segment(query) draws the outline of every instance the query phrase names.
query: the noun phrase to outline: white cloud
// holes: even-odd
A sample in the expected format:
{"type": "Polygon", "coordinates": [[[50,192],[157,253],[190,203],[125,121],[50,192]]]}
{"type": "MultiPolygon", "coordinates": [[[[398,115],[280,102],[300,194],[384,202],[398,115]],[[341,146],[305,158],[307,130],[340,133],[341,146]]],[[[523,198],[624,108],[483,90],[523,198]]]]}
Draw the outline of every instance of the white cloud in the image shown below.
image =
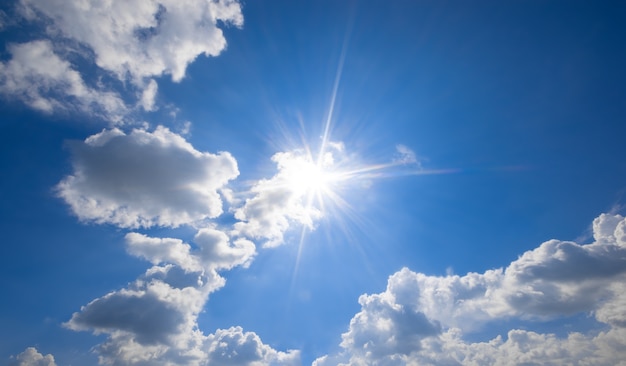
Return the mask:
{"type": "Polygon", "coordinates": [[[4,63],[0,63],[0,93],[7,98],[20,100],[32,108],[48,113],[59,111],[76,110],[99,116],[103,118],[117,122],[121,121],[121,116],[127,112],[125,104],[116,93],[87,87],[79,73],[66,61],[62,59],[54,52],[51,42],[44,40],[39,40],[26,43],[9,45],[8,49],[12,56],[10,60],[4,63]]]}
{"type": "Polygon", "coordinates": [[[236,239],[230,245],[228,236],[224,233],[215,229],[203,228],[195,236],[194,241],[199,248],[198,257],[203,266],[220,270],[223,269],[229,269],[240,265],[247,267],[255,254],[255,244],[245,239],[236,239]]]}
{"type": "MultiPolygon", "coordinates": [[[[70,53],[81,58],[81,62],[95,63],[100,76],[117,78],[130,91],[137,94],[137,100],[128,104],[136,105],[146,111],[156,111],[155,100],[158,88],[155,78],[168,74],[177,82],[185,76],[187,67],[200,55],[217,56],[226,48],[226,41],[219,25],[241,26],[244,22],[238,0],[119,0],[109,1],[89,0],[85,1],[49,0],[20,0],[16,8],[23,18],[32,22],[38,22],[46,29],[45,40],[35,40],[19,45],[11,45],[7,48],[13,57],[0,65],[0,93],[6,98],[20,100],[30,107],[48,113],[62,111],[74,111],[119,123],[132,111],[112,89],[98,82],[96,86],[86,86],[87,75],[74,64],[60,54],[70,53]],[[65,51],[55,53],[54,49],[65,51]]],[[[11,23],[4,12],[0,12],[0,30],[11,23]]]]}
{"type": "Polygon", "coordinates": [[[97,0],[77,1],[55,0],[21,0],[23,12],[29,19],[40,18],[50,23],[49,34],[55,37],[59,35],[78,41],[94,51],[96,65],[115,74],[123,81],[129,76],[132,80],[141,83],[144,78],[156,77],[169,73],[176,82],[185,76],[186,67],[199,55],[216,56],[226,47],[226,41],[221,30],[217,26],[219,22],[240,26],[244,23],[240,4],[233,0],[190,0],[186,1],[172,0],[129,0],[101,1],[97,0]]]}
{"type": "Polygon", "coordinates": [[[54,358],[51,354],[46,355],[40,354],[35,347],[28,347],[21,353],[15,357],[15,361],[10,364],[12,366],[56,366],[54,358]]]}
{"type": "Polygon", "coordinates": [[[246,200],[244,205],[235,211],[235,217],[242,221],[235,224],[234,235],[243,235],[256,239],[266,239],[265,246],[270,247],[282,244],[284,239],[284,234],[294,223],[311,227],[322,215],[321,211],[310,203],[309,190],[303,188],[307,183],[298,181],[309,178],[307,172],[301,171],[314,164],[306,154],[300,151],[281,152],[274,155],[272,159],[277,165],[278,172],[269,179],[261,179],[250,189],[254,196],[246,200]]]}
{"type": "Polygon", "coordinates": [[[94,300],[82,308],[65,325],[72,330],[83,331],[91,330],[96,334],[108,334],[108,339],[97,348],[102,362],[115,365],[148,364],[162,365],[175,364],[199,365],[206,356],[202,349],[203,335],[197,330],[197,317],[204,305],[210,293],[225,285],[223,279],[213,271],[189,273],[174,265],[152,267],[146,273],[127,288],[112,292],[94,300]]]}
{"type": "Polygon", "coordinates": [[[138,233],[129,233],[125,236],[128,252],[133,255],[145,259],[155,265],[165,263],[176,264],[186,271],[199,271],[202,269],[193,256],[190,254],[191,246],[176,238],[154,238],[138,233]]]}
{"type": "Polygon", "coordinates": [[[155,105],[155,98],[157,93],[158,87],[157,82],[153,79],[151,79],[146,88],[142,92],[140,100],[140,104],[142,108],[146,111],[153,111],[157,109],[155,105]]]}
{"type": "Polygon", "coordinates": [[[218,330],[213,334],[208,336],[206,340],[208,352],[208,360],[207,365],[262,366],[266,365],[277,366],[281,365],[288,366],[294,366],[301,365],[299,352],[291,350],[287,352],[282,352],[274,350],[270,346],[263,344],[259,336],[252,332],[243,332],[242,327],[231,327],[231,328],[218,330]]]}
{"type": "Polygon", "coordinates": [[[601,242],[606,242],[626,246],[626,242],[624,240],[624,236],[626,223],[621,215],[602,214],[593,221],[593,236],[596,241],[601,242]]]}
{"type": "Polygon", "coordinates": [[[607,300],[600,299],[600,305],[595,312],[596,319],[601,322],[609,324],[616,327],[626,328],[626,284],[623,280],[622,282],[614,282],[610,284],[606,290],[606,292],[610,294],[607,300]]]}
{"type": "Polygon", "coordinates": [[[379,294],[360,296],[361,311],[353,318],[341,344],[343,352],[318,359],[315,365],[472,365],[491,364],[495,365],[522,364],[545,365],[573,364],[614,365],[626,359],[626,286],[626,246],[622,246],[623,229],[626,221],[622,216],[604,214],[593,221],[595,243],[584,245],[571,242],[551,240],[524,254],[504,269],[492,270],[482,274],[470,273],[464,276],[429,276],[404,269],[391,276],[386,290],[379,294]],[[469,332],[494,320],[512,318],[532,318],[538,321],[589,311],[609,329],[599,333],[571,333],[565,338],[523,330],[510,330],[505,342],[499,337],[487,342],[472,343],[463,340],[463,332],[469,332]]]}
{"type": "Polygon", "coordinates": [[[179,239],[171,238],[154,238],[138,233],[127,233],[126,238],[127,247],[130,254],[143,258],[154,264],[164,264],[168,263],[178,265],[185,271],[192,272],[229,269],[240,265],[247,266],[253,258],[256,252],[254,243],[244,239],[238,239],[231,243],[227,235],[219,230],[208,228],[204,228],[199,230],[194,239],[198,249],[193,251],[191,246],[179,239]]]}
{"type": "Polygon", "coordinates": [[[401,164],[415,164],[419,165],[420,163],[415,152],[406,146],[401,144],[396,145],[396,150],[397,154],[395,158],[394,157],[394,162],[401,164]]]}
{"type": "Polygon", "coordinates": [[[573,332],[564,337],[558,337],[553,334],[544,334],[523,330],[512,330],[507,333],[506,340],[499,336],[489,341],[472,343],[464,341],[461,337],[461,332],[457,329],[450,329],[438,338],[432,338],[424,342],[424,348],[420,351],[402,359],[401,365],[493,365],[497,366],[514,365],[549,365],[553,366],[566,365],[588,365],[601,366],[624,365],[626,331],[622,329],[613,329],[593,335],[589,335],[573,332]]]}
{"type": "Polygon", "coordinates": [[[101,363],[119,365],[246,365],[254,366],[273,365],[299,365],[299,355],[297,351],[280,352],[262,343],[258,335],[252,332],[245,332],[239,327],[217,331],[213,334],[206,335],[198,328],[197,319],[211,293],[224,286],[225,281],[216,270],[229,269],[238,265],[247,265],[254,254],[254,244],[245,240],[236,241],[231,245],[226,234],[211,228],[199,230],[194,240],[198,248],[194,248],[178,239],[166,238],[151,238],[141,234],[129,233],[126,237],[129,252],[157,264],[125,289],[114,291],[94,300],[75,313],[65,325],[72,330],[85,331],[108,335],[107,340],[96,348],[101,363]]]}
{"type": "Polygon", "coordinates": [[[213,274],[209,277],[200,275],[196,273],[187,274],[173,266],[151,268],[142,279],[136,281],[130,288],[112,292],[91,302],[82,308],[80,312],[73,315],[67,326],[74,330],[84,330],[93,329],[97,333],[126,333],[133,334],[137,342],[145,344],[165,343],[170,344],[175,336],[189,332],[195,324],[195,316],[200,312],[208,294],[223,285],[223,280],[213,274]],[[206,285],[197,286],[206,282],[206,285]]]}
{"type": "Polygon", "coordinates": [[[152,133],[138,128],[127,134],[118,129],[105,130],[80,142],[71,144],[74,173],[62,180],[57,187],[58,194],[69,204],[72,210],[81,220],[113,224],[125,228],[147,227],[156,225],[173,227],[219,216],[222,212],[222,201],[217,191],[238,175],[237,162],[228,152],[222,152],[217,155],[198,151],[181,136],[173,133],[166,128],[159,126],[152,133]]]}
{"type": "Polygon", "coordinates": [[[421,339],[439,334],[441,330],[438,322],[430,321],[417,307],[399,303],[388,291],[381,294],[365,295],[358,298],[363,310],[350,321],[350,332],[344,335],[341,346],[350,349],[355,353],[370,359],[379,359],[396,354],[408,354],[414,351],[419,350],[421,339]]]}

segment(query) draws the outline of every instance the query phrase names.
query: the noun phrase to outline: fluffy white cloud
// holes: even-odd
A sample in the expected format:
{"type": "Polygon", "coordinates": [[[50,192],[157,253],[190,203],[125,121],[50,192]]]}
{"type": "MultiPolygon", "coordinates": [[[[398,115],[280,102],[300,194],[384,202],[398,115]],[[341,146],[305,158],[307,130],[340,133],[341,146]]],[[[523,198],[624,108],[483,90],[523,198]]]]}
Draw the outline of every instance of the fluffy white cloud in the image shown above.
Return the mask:
{"type": "Polygon", "coordinates": [[[62,180],[57,187],[58,194],[69,204],[72,210],[81,220],[113,224],[126,228],[147,227],[156,225],[173,227],[219,216],[222,212],[222,202],[218,190],[239,174],[236,161],[228,152],[222,152],[217,155],[198,151],[181,136],[159,126],[153,132],[137,129],[127,134],[118,129],[105,130],[82,141],[71,144],[74,173],[62,180]]]}
{"type": "Polygon", "coordinates": [[[137,342],[144,344],[155,344],[160,343],[171,344],[177,336],[187,333],[195,327],[195,317],[200,311],[209,293],[222,286],[225,281],[212,272],[207,275],[195,273],[186,273],[171,265],[162,267],[153,267],[141,278],[136,281],[128,288],[113,292],[91,302],[73,315],[67,326],[75,330],[86,330],[93,329],[96,333],[123,334],[132,334],[137,342]]]}
{"type": "Polygon", "coordinates": [[[195,257],[191,255],[191,246],[176,238],[157,238],[149,237],[145,235],[137,233],[129,233],[125,236],[128,252],[133,255],[144,259],[155,265],[165,263],[176,264],[186,271],[199,271],[202,269],[195,257]]]}
{"type": "Polygon", "coordinates": [[[56,366],[54,358],[51,354],[45,355],[45,356],[38,352],[36,348],[32,347],[28,347],[21,353],[15,357],[15,361],[10,364],[12,366],[56,366]]]}
{"type": "Polygon", "coordinates": [[[195,237],[194,241],[199,248],[197,255],[200,262],[205,267],[217,269],[230,269],[236,266],[242,265],[247,268],[255,254],[255,244],[245,239],[236,239],[230,245],[228,236],[224,233],[214,229],[205,228],[200,230],[195,237]]]}
{"type": "Polygon", "coordinates": [[[540,365],[578,364],[583,365],[616,365],[626,359],[626,248],[622,243],[625,220],[622,216],[604,214],[593,221],[595,243],[583,245],[572,242],[550,240],[525,253],[506,268],[461,276],[429,276],[404,269],[391,276],[385,291],[379,294],[360,296],[361,311],[353,318],[341,344],[343,353],[319,358],[314,365],[480,365],[484,364],[503,365],[513,364],[540,365]],[[470,331],[493,320],[517,317],[539,320],[573,314],[590,311],[608,330],[593,334],[571,333],[565,338],[523,330],[510,330],[504,342],[500,336],[488,342],[471,343],[462,339],[463,331],[470,331]]]}
{"type": "Polygon", "coordinates": [[[177,265],[187,272],[197,271],[229,269],[240,265],[247,266],[253,258],[256,252],[255,244],[245,239],[238,239],[231,243],[227,235],[219,230],[208,228],[204,228],[199,230],[194,239],[198,249],[193,251],[191,246],[179,239],[171,238],[154,238],[138,233],[130,233],[126,235],[126,241],[129,253],[147,260],[154,264],[172,263],[177,265]]]}
{"type": "Polygon", "coordinates": [[[560,338],[552,334],[544,334],[523,330],[512,330],[507,333],[506,340],[499,336],[491,340],[484,342],[469,343],[463,340],[459,329],[450,329],[439,337],[426,340],[423,344],[423,349],[407,357],[403,357],[395,365],[494,365],[498,366],[513,365],[548,365],[552,366],[567,365],[590,365],[599,366],[626,365],[625,359],[624,342],[626,332],[622,329],[614,329],[594,335],[590,335],[574,332],[565,337],[560,338]]]}
{"type": "Polygon", "coordinates": [[[342,347],[350,349],[366,358],[379,359],[397,354],[408,354],[419,349],[421,340],[423,338],[435,335],[440,332],[440,326],[438,322],[432,322],[416,307],[409,304],[397,303],[395,298],[388,292],[366,296],[358,298],[363,310],[350,321],[350,332],[343,336],[342,347]]]}
{"type": "Polygon", "coordinates": [[[280,352],[262,343],[258,335],[236,327],[206,335],[198,328],[197,319],[211,293],[224,286],[225,281],[216,271],[248,264],[254,253],[254,244],[245,240],[237,241],[231,245],[226,235],[216,229],[200,229],[194,239],[197,248],[173,238],[151,238],[141,234],[129,233],[126,237],[129,253],[157,264],[126,288],[112,292],[94,300],[75,313],[65,325],[70,329],[108,335],[107,340],[96,348],[101,363],[115,365],[246,365],[254,366],[275,365],[299,365],[299,353],[295,351],[280,352]]]}
{"type": "Polygon", "coordinates": [[[112,292],[87,304],[66,323],[67,327],[74,330],[91,330],[96,334],[109,334],[108,339],[97,348],[102,363],[117,365],[168,365],[177,364],[200,365],[206,356],[202,348],[204,335],[197,329],[197,317],[204,305],[210,293],[224,285],[224,279],[212,271],[203,273],[197,272],[189,273],[174,265],[154,266],[127,288],[112,292]]]}
{"type": "Polygon", "coordinates": [[[54,51],[51,42],[44,40],[39,40],[26,43],[9,45],[8,49],[12,57],[9,61],[0,64],[0,92],[5,97],[11,99],[18,99],[34,109],[49,113],[56,111],[76,110],[100,116],[108,120],[119,121],[127,109],[124,103],[117,94],[110,91],[101,90],[88,87],[79,73],[66,61],[60,58],[54,51]]]}
{"type": "MultiPolygon", "coordinates": [[[[137,101],[127,103],[151,111],[156,110],[155,101],[158,85],[154,78],[169,74],[175,82],[185,77],[187,66],[200,55],[217,56],[226,48],[226,40],[218,24],[240,26],[244,23],[240,3],[235,0],[116,0],[112,1],[20,0],[16,8],[24,19],[42,24],[46,30],[45,39],[7,47],[13,58],[0,64],[0,93],[6,98],[20,100],[30,107],[47,113],[59,111],[76,111],[118,123],[132,111],[111,88],[98,81],[97,85],[89,86],[83,81],[89,78],[77,66],[61,55],[70,53],[84,62],[97,64],[98,78],[117,78],[125,88],[137,94],[137,101]],[[63,52],[53,52],[55,47],[63,52]]],[[[10,23],[5,13],[0,11],[0,30],[10,23]]]]}
{"type": "Polygon", "coordinates": [[[301,364],[300,359],[299,352],[291,350],[287,352],[282,352],[274,350],[270,346],[263,344],[259,336],[252,332],[244,332],[241,327],[232,327],[228,329],[221,329],[206,338],[206,343],[208,351],[208,359],[207,365],[260,366],[277,366],[281,365],[288,366],[296,366],[301,364]]]}
{"type": "Polygon", "coordinates": [[[219,22],[239,26],[243,24],[240,4],[234,0],[125,0],[103,1],[96,0],[78,1],[56,0],[20,0],[24,15],[31,20],[40,18],[49,23],[49,35],[56,36],[60,35],[77,41],[93,50],[96,64],[103,69],[113,72],[123,81],[129,76],[134,81],[141,84],[143,79],[164,74],[171,74],[173,80],[178,81],[184,77],[187,65],[200,55],[217,56],[226,46],[226,41],[221,30],[217,26],[219,22]]]}

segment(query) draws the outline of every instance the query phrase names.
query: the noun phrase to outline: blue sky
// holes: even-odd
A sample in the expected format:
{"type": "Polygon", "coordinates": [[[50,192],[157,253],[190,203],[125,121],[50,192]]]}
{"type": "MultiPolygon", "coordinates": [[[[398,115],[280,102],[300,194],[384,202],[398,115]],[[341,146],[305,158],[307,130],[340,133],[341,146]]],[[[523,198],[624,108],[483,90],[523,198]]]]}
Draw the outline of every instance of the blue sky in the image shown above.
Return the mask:
{"type": "Polygon", "coordinates": [[[626,220],[625,69],[626,7],[618,2],[526,1],[493,2],[387,1],[111,1],[19,0],[0,5],[0,126],[1,212],[0,281],[0,360],[8,365],[331,365],[616,364],[626,358],[626,220]]]}

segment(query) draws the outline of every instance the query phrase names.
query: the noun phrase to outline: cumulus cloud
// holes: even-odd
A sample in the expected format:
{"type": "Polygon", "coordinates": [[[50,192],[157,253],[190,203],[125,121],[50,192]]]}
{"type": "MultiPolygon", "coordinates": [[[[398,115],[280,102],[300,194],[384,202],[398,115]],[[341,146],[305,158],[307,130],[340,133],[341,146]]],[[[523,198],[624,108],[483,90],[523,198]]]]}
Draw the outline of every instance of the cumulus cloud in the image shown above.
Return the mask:
{"type": "Polygon", "coordinates": [[[238,239],[231,243],[227,235],[221,231],[209,228],[204,228],[199,230],[194,239],[197,249],[193,251],[191,246],[179,239],[171,238],[154,238],[138,233],[130,233],[126,235],[126,242],[129,253],[147,260],[154,264],[161,264],[168,263],[178,265],[184,270],[190,272],[194,271],[217,270],[229,269],[241,265],[246,266],[250,263],[256,252],[255,245],[250,241],[243,239],[238,239]]]}
{"type": "Polygon", "coordinates": [[[133,255],[144,259],[154,264],[169,263],[179,265],[184,271],[200,271],[201,268],[199,264],[191,254],[191,246],[176,238],[157,238],[149,237],[145,235],[137,233],[129,233],[125,236],[128,252],[133,255]]]}
{"type": "Polygon", "coordinates": [[[208,351],[208,359],[207,365],[217,365],[256,366],[271,365],[297,366],[301,364],[299,352],[291,350],[287,352],[282,352],[274,350],[270,346],[263,344],[259,336],[252,332],[244,332],[241,327],[232,327],[228,329],[221,329],[210,335],[206,339],[206,343],[208,351]]]}
{"type": "Polygon", "coordinates": [[[226,47],[226,41],[221,30],[218,26],[218,22],[240,26],[244,23],[240,4],[234,0],[194,0],[181,2],[176,0],[120,0],[103,2],[98,0],[78,1],[54,0],[20,0],[24,15],[31,20],[41,19],[49,23],[48,32],[53,36],[59,35],[77,41],[93,50],[96,64],[101,68],[114,73],[123,80],[130,76],[131,80],[139,82],[146,78],[168,74],[177,82],[185,76],[186,67],[199,55],[216,56],[226,47]]]}
{"type": "Polygon", "coordinates": [[[363,310],[350,321],[350,332],[343,336],[342,347],[351,349],[365,358],[378,359],[399,354],[409,354],[419,349],[422,338],[437,335],[440,331],[440,326],[438,322],[430,321],[417,307],[396,303],[394,298],[388,293],[361,296],[359,300],[363,310]]]}
{"type": "MultiPolygon", "coordinates": [[[[124,87],[137,95],[137,100],[127,105],[136,105],[146,111],[156,110],[155,99],[159,87],[155,78],[168,74],[176,82],[185,77],[187,66],[200,55],[217,56],[226,48],[226,41],[220,26],[241,26],[244,20],[238,0],[193,0],[181,2],[176,0],[116,0],[112,1],[20,0],[16,8],[23,19],[40,24],[45,31],[38,39],[8,47],[12,59],[0,64],[0,93],[6,98],[20,100],[30,107],[43,112],[76,111],[119,123],[132,111],[116,92],[99,81],[96,86],[89,86],[84,82],[93,74],[83,74],[76,65],[95,63],[98,77],[112,78],[121,81],[124,87]],[[72,59],[62,56],[69,53],[73,55],[72,59]],[[65,52],[54,52],[55,48],[65,52]]],[[[0,10],[0,31],[10,23],[6,14],[0,10]]]]}
{"type": "Polygon", "coordinates": [[[197,274],[187,275],[176,270],[174,266],[152,268],[143,278],[134,282],[130,288],[112,292],[91,302],[82,308],[79,313],[75,313],[67,324],[72,330],[85,330],[94,329],[95,333],[128,334],[133,334],[136,341],[143,344],[170,343],[173,337],[187,332],[194,327],[196,314],[200,311],[208,293],[224,284],[214,276],[208,279],[197,274]],[[192,286],[208,282],[208,285],[192,286]]]}
{"type": "Polygon", "coordinates": [[[46,355],[40,354],[35,347],[27,347],[23,352],[16,356],[14,361],[9,365],[14,366],[56,366],[54,358],[51,354],[46,355]]]}
{"type": "Polygon", "coordinates": [[[195,237],[194,241],[199,248],[197,255],[200,262],[205,267],[217,269],[229,269],[240,265],[247,267],[250,263],[255,253],[255,245],[251,242],[245,239],[236,239],[230,245],[228,236],[223,232],[218,230],[205,228],[200,230],[195,237]]]}
{"type": "Polygon", "coordinates": [[[525,330],[512,330],[507,333],[505,339],[500,336],[485,342],[477,342],[473,343],[464,341],[459,329],[450,329],[439,337],[426,340],[421,351],[399,358],[395,365],[494,365],[498,366],[513,365],[548,365],[552,366],[567,365],[596,365],[601,366],[624,365],[624,341],[626,333],[623,329],[613,329],[593,335],[588,335],[576,332],[572,332],[565,337],[558,337],[553,334],[543,334],[525,330]]]}
{"type": "Polygon", "coordinates": [[[202,346],[204,336],[197,328],[197,316],[202,309],[210,293],[223,286],[224,280],[214,272],[202,273],[186,273],[179,267],[171,265],[153,267],[127,288],[112,292],[94,300],[82,308],[65,325],[72,330],[92,331],[96,334],[108,334],[107,340],[96,348],[101,363],[117,365],[168,365],[175,364],[200,365],[206,356],[202,346]]]}
{"type": "Polygon", "coordinates": [[[54,52],[51,42],[44,40],[39,40],[21,44],[12,44],[8,46],[8,50],[12,57],[9,61],[0,64],[0,93],[6,98],[20,100],[32,108],[48,113],[59,111],[77,110],[100,116],[108,120],[119,121],[126,112],[126,106],[119,96],[114,92],[92,88],[87,86],[79,72],[54,52]]]}
{"type": "Polygon", "coordinates": [[[174,265],[153,266],[140,278],[127,288],[113,292],[94,300],[75,313],[65,325],[72,330],[85,331],[109,335],[105,342],[96,347],[101,363],[115,365],[212,365],[287,366],[299,364],[299,351],[280,352],[263,343],[258,335],[253,332],[245,332],[239,327],[217,331],[213,334],[206,335],[198,329],[197,318],[208,298],[209,294],[223,286],[226,281],[213,271],[189,273],[174,265]]]}
{"type": "Polygon", "coordinates": [[[149,227],[155,225],[174,227],[204,219],[218,217],[222,212],[222,202],[218,190],[239,174],[236,161],[228,152],[214,154],[198,151],[182,137],[159,125],[153,132],[141,129],[135,129],[127,134],[118,129],[105,130],[82,141],[71,143],[73,173],[62,180],[57,186],[57,192],[70,206],[75,215],[81,220],[112,224],[125,228],[149,227]]]}
{"type": "Polygon", "coordinates": [[[126,234],[127,247],[130,253],[156,264],[126,288],[108,293],[84,306],[65,324],[69,329],[109,335],[106,341],[96,348],[101,363],[116,365],[248,365],[252,366],[273,365],[294,365],[299,363],[299,353],[295,351],[280,352],[262,343],[258,335],[252,332],[245,332],[238,327],[217,331],[213,334],[206,335],[198,328],[197,319],[211,293],[224,286],[225,281],[217,271],[248,264],[255,252],[254,244],[246,240],[239,240],[231,244],[225,234],[215,229],[207,228],[198,231],[194,239],[195,247],[173,238],[153,238],[137,233],[126,234]]]}
{"type": "Polygon", "coordinates": [[[623,231],[626,220],[622,216],[603,214],[594,221],[594,242],[586,245],[565,241],[551,240],[524,254],[505,268],[464,275],[430,276],[404,269],[390,276],[386,290],[380,294],[364,295],[359,299],[361,310],[352,320],[341,344],[344,352],[319,358],[313,365],[466,365],[491,364],[496,365],[519,364],[547,365],[574,364],[615,365],[626,359],[626,295],[626,248],[623,244],[623,231]],[[537,321],[588,311],[599,321],[609,329],[598,333],[571,333],[565,338],[523,330],[510,330],[504,340],[500,336],[487,342],[470,343],[463,339],[463,332],[469,332],[496,319],[531,318],[537,321]]]}

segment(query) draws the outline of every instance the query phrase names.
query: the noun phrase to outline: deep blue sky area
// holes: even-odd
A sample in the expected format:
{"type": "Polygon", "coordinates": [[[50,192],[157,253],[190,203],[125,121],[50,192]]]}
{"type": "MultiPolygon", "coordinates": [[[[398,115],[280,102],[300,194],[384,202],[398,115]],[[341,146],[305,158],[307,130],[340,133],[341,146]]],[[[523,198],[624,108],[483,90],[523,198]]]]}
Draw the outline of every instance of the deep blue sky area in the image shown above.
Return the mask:
{"type": "MultiPolygon", "coordinates": [[[[413,312],[437,325],[438,339],[458,328],[468,345],[519,329],[566,338],[571,329],[587,337],[624,331],[604,316],[603,304],[616,300],[615,319],[625,315],[619,295],[626,268],[625,241],[619,235],[626,199],[626,3],[615,1],[246,1],[240,3],[243,21],[206,19],[189,27],[221,29],[226,43],[212,58],[182,48],[183,41],[201,43],[173,21],[174,5],[160,0],[164,19],[152,27],[155,36],[172,32],[178,41],[169,48],[148,44],[131,33],[108,53],[151,55],[145,61],[134,55],[127,63],[102,62],[101,38],[80,35],[111,25],[97,16],[121,14],[113,10],[86,12],[95,27],[76,19],[79,9],[69,2],[53,11],[44,1],[26,0],[0,6],[0,279],[0,363],[24,365],[88,365],[102,362],[120,365],[142,364],[119,352],[116,360],[99,345],[108,344],[112,351],[124,343],[161,348],[162,354],[144,364],[171,364],[228,365],[209,350],[214,332],[237,326],[258,336],[270,350],[258,365],[309,365],[322,356],[316,365],[405,364],[444,364],[444,359],[429,353],[429,333],[415,325],[404,330],[391,314],[413,312]],[[118,128],[128,141],[126,147],[147,159],[134,171],[185,177],[172,190],[172,197],[193,186],[196,170],[164,164],[159,149],[148,144],[158,125],[166,128],[199,152],[229,152],[237,163],[238,177],[209,187],[221,196],[224,214],[178,222],[202,196],[184,205],[159,193],[138,204],[133,199],[161,186],[149,176],[138,188],[115,169],[125,161],[92,167],[109,171],[110,183],[90,181],[72,188],[84,201],[62,195],[59,183],[91,164],[76,147],[92,135],[118,128]],[[145,283],[162,280],[145,273],[151,266],[169,264],[201,277],[217,267],[226,284],[215,288],[197,312],[169,304],[164,308],[189,315],[193,330],[205,336],[199,361],[190,361],[186,348],[173,341],[187,332],[176,322],[157,343],[142,344],[142,325],[122,322],[127,307],[106,309],[105,296],[128,296],[124,290],[143,292],[145,283]],[[520,267],[511,269],[478,300],[450,284],[451,314],[427,306],[434,281],[513,266],[524,253],[551,239],[578,243],[554,252],[534,251],[538,269],[574,265],[593,273],[605,258],[584,244],[612,245],[613,273],[580,280],[582,291],[564,274],[551,283],[533,268],[511,280],[520,267]],[[255,244],[255,256],[228,265],[204,264],[202,271],[186,268],[180,247],[154,247],[153,252],[133,252],[128,233],[180,240],[191,245],[192,257],[203,245],[195,234],[207,228],[223,231],[232,244],[243,238],[255,244]],[[294,175],[271,160],[275,153],[290,151],[300,154],[308,147],[316,160],[319,149],[334,153],[337,172],[352,172],[349,178],[332,178],[332,195],[321,189],[322,207],[297,199],[298,186],[262,186],[294,175]],[[105,214],[77,210],[75,205],[109,196],[116,212],[156,203],[161,211],[178,213],[171,223],[128,226],[105,214]],[[247,204],[272,189],[284,189],[255,213],[264,219],[285,215],[284,240],[273,248],[262,245],[273,230],[266,220],[257,234],[236,225],[254,222],[252,207],[241,219],[247,204]],[[45,48],[44,39],[68,68],[53,76],[54,59],[19,58],[19,46],[45,48]],[[321,213],[308,228],[280,198],[287,196],[321,213]],[[616,216],[614,237],[600,240],[591,223],[604,212],[616,216]],[[403,268],[433,280],[405,291],[423,302],[404,302],[403,268]],[[189,58],[181,80],[173,80],[167,52],[189,58]],[[29,347],[54,356],[54,363],[36,363],[18,355],[29,347]],[[158,84],[153,110],[139,107],[150,82],[158,84]],[[116,96],[125,107],[101,114],[106,92],[116,96]],[[73,71],[90,92],[78,96],[67,89],[73,71]],[[386,305],[368,308],[359,295],[380,293],[386,305]],[[514,302],[530,287],[543,297],[524,306],[514,302]],[[273,352],[301,351],[297,361],[271,359],[273,352]],[[55,105],[46,111],[34,104],[34,95],[55,105]],[[573,297],[579,291],[599,298],[589,303],[573,297]],[[475,321],[463,306],[477,300],[475,321]],[[553,301],[564,310],[554,313],[543,301],[553,301]],[[117,192],[132,192],[128,201],[118,201],[117,192]],[[102,301],[101,316],[87,304],[102,301]],[[148,135],[133,141],[132,129],[148,135]],[[596,293],[591,288],[610,288],[612,292],[596,293]],[[393,274],[400,281],[388,289],[393,274]],[[30,19],[23,9],[37,10],[30,19]],[[236,197],[229,202],[224,187],[236,197]],[[372,174],[353,173],[364,167],[372,174]]],[[[108,141],[92,148],[107,162],[108,141]]],[[[224,165],[207,168],[212,177],[228,174],[224,165]]],[[[232,356],[231,364],[249,365],[252,360],[232,356]]],[[[494,352],[487,361],[508,363],[494,352]]],[[[470,356],[453,362],[470,363],[470,356]]]]}

